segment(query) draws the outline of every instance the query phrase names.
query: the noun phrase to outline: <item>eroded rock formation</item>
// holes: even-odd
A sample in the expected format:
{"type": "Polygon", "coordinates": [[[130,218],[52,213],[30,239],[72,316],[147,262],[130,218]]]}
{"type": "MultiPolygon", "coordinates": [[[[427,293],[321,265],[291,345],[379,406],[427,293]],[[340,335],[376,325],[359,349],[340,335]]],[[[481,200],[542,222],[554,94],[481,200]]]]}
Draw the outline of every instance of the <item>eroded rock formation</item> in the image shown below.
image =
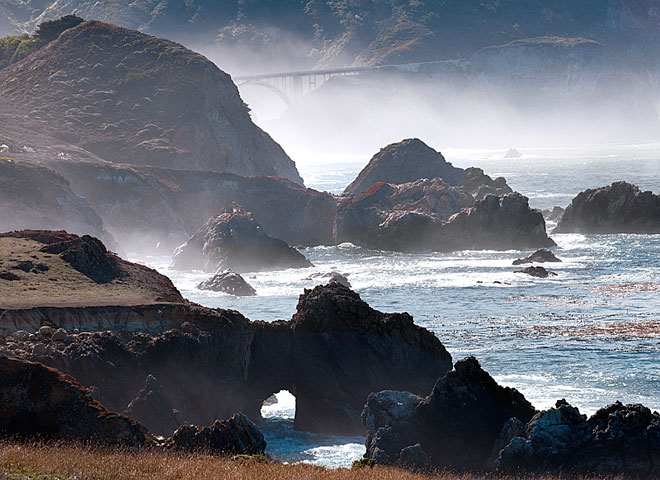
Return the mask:
{"type": "Polygon", "coordinates": [[[251,322],[237,312],[189,305],[155,305],[148,308],[79,309],[77,314],[66,309],[40,309],[24,311],[5,311],[0,318],[7,340],[0,347],[0,352],[42,362],[69,374],[93,390],[95,397],[112,410],[123,411],[129,407],[136,419],[145,421],[156,432],[171,435],[172,415],[163,415],[162,420],[142,414],[147,410],[162,411],[177,410],[176,421],[199,425],[209,425],[217,419],[227,418],[239,411],[257,420],[264,400],[274,393],[286,388],[297,397],[295,428],[326,433],[359,434],[363,432],[359,414],[369,393],[386,389],[406,390],[421,394],[429,390],[435,381],[451,367],[451,357],[432,333],[416,325],[408,314],[385,314],[372,309],[355,293],[337,282],[307,290],[300,298],[296,315],[288,322],[251,322]],[[51,336],[34,335],[44,318],[58,327],[67,327],[68,336],[56,340],[51,336]],[[146,381],[151,374],[159,383],[146,381]]]}
{"type": "Polygon", "coordinates": [[[637,186],[624,182],[616,182],[608,186],[586,190],[577,195],[566,209],[553,233],[570,233],[574,232],[603,234],[620,233],[660,233],[660,196],[656,195],[649,191],[642,192],[637,186]]]}
{"type": "Polygon", "coordinates": [[[213,271],[230,269],[238,273],[291,268],[305,268],[313,265],[302,254],[282,241],[267,234],[261,225],[254,220],[252,214],[238,207],[234,207],[226,210],[208,221],[202,228],[175,251],[172,266],[175,270],[196,270],[213,271]]]}

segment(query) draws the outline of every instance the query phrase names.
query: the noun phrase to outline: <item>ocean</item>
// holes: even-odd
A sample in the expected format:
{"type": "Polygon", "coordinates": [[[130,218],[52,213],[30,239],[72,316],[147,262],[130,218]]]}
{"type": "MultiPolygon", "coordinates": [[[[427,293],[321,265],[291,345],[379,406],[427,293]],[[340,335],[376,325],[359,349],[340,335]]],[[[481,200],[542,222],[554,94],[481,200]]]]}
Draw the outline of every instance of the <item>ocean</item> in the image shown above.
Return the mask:
{"type": "MultiPolygon", "coordinates": [[[[514,273],[513,260],[531,253],[518,251],[472,251],[408,254],[374,251],[349,244],[301,249],[315,266],[309,269],[247,274],[244,278],[257,289],[258,296],[242,298],[198,290],[194,287],[209,275],[199,272],[185,273],[169,270],[170,258],[131,255],[131,259],[151,266],[170,277],[186,298],[206,306],[236,309],[252,320],[291,319],[303,288],[312,288],[316,282],[304,279],[312,273],[336,270],[346,274],[354,290],[375,309],[387,312],[408,311],[418,324],[435,332],[456,361],[472,354],[500,384],[518,388],[537,409],[547,408],[563,397],[588,415],[610,402],[639,403],[660,411],[660,235],[605,235],[551,234],[558,246],[553,251],[563,262],[545,265],[558,276],[540,279],[514,273]]],[[[460,167],[479,166],[492,177],[504,176],[512,188],[528,196],[533,207],[545,209],[558,205],[564,208],[579,191],[624,180],[660,194],[660,144],[519,149],[523,156],[517,159],[503,159],[505,150],[441,150],[447,160],[460,167]]],[[[292,422],[296,400],[287,392],[279,392],[279,402],[262,410],[266,421],[262,426],[268,445],[267,452],[275,458],[290,462],[302,461],[333,467],[348,466],[364,453],[364,438],[326,436],[293,431],[292,422]]],[[[339,194],[366,164],[370,156],[315,163],[312,155],[293,156],[308,187],[339,194]]]]}

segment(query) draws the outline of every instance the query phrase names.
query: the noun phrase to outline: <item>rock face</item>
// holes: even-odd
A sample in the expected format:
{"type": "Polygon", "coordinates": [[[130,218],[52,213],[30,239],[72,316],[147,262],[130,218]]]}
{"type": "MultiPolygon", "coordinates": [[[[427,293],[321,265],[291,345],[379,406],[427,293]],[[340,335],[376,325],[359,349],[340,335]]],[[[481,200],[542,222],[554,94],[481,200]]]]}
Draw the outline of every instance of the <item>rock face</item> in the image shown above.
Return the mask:
{"type": "Polygon", "coordinates": [[[294,164],[277,143],[252,123],[248,111],[230,77],[205,58],[175,43],[105,23],[88,21],[66,31],[57,38],[22,61],[0,70],[0,104],[4,113],[19,116],[21,122],[29,122],[30,128],[83,148],[110,162],[161,166],[172,168],[236,173],[242,175],[282,176],[302,185],[302,180],[294,164]]]}
{"type": "Polygon", "coordinates": [[[634,185],[624,182],[616,182],[608,186],[584,191],[577,195],[566,209],[553,233],[570,233],[575,232],[600,234],[623,233],[660,233],[660,196],[656,195],[649,191],[642,192],[634,185]]]}
{"type": "Polygon", "coordinates": [[[530,266],[520,270],[515,270],[514,273],[520,273],[529,275],[535,277],[542,278],[546,278],[550,276],[556,276],[557,274],[553,272],[547,270],[543,267],[539,266],[530,266]]]}
{"type": "Polygon", "coordinates": [[[518,193],[498,197],[493,195],[486,196],[483,200],[477,201],[473,207],[464,210],[451,217],[446,225],[442,227],[438,236],[438,247],[449,250],[466,249],[517,249],[545,247],[555,246],[554,241],[547,236],[544,219],[540,211],[530,208],[526,197],[518,193]]]}
{"type": "Polygon", "coordinates": [[[375,459],[378,463],[478,471],[487,469],[494,445],[504,425],[513,416],[525,424],[537,412],[528,401],[515,389],[501,387],[482,369],[476,359],[470,357],[456,363],[454,369],[438,380],[429,396],[422,398],[403,392],[385,392],[373,393],[369,396],[362,415],[363,421],[368,430],[365,457],[375,459]]]}
{"type": "Polygon", "coordinates": [[[251,214],[240,208],[230,208],[211,219],[194,235],[185,243],[176,249],[173,259],[172,268],[179,270],[196,270],[213,271],[230,269],[238,273],[291,268],[305,268],[312,265],[302,254],[279,239],[269,236],[251,214]]]}
{"type": "Polygon", "coordinates": [[[256,290],[244,280],[242,276],[230,270],[226,270],[217,273],[211,278],[200,283],[196,288],[203,290],[210,290],[218,292],[222,292],[237,296],[252,296],[256,295],[256,290]]]}
{"type": "Polygon", "coordinates": [[[0,356],[0,434],[4,436],[14,436],[32,438],[36,437],[74,441],[91,442],[96,444],[138,448],[154,442],[146,429],[130,418],[106,410],[104,406],[92,398],[91,394],[73,379],[41,364],[0,356]]]}
{"type": "Polygon", "coordinates": [[[499,454],[496,463],[499,470],[509,473],[554,474],[564,476],[578,476],[587,475],[610,476],[622,475],[626,478],[652,479],[660,476],[660,467],[657,460],[660,455],[660,415],[641,405],[624,405],[618,402],[599,410],[589,420],[576,409],[562,400],[557,402],[556,407],[536,414],[528,424],[520,436],[516,436],[499,454]]]}
{"type": "Polygon", "coordinates": [[[429,391],[438,377],[451,368],[451,357],[434,334],[416,325],[408,314],[385,314],[372,309],[355,293],[338,282],[308,290],[301,296],[293,320],[286,322],[251,322],[237,312],[189,305],[159,305],[146,308],[81,309],[77,311],[54,309],[4,312],[0,317],[0,330],[7,329],[8,341],[0,346],[0,353],[37,360],[72,375],[83,384],[93,388],[95,397],[111,409],[124,412],[131,403],[130,412],[140,421],[144,420],[156,432],[170,435],[174,423],[169,412],[177,409],[176,420],[197,425],[209,425],[219,418],[227,418],[239,411],[256,420],[265,399],[284,388],[296,396],[296,416],[294,424],[297,429],[327,433],[358,434],[363,432],[359,414],[369,393],[386,389],[406,390],[419,394],[429,391]],[[47,336],[31,337],[28,332],[36,332],[45,318],[57,327],[67,326],[70,333],[65,340],[57,341],[47,336]],[[150,374],[157,379],[159,386],[144,381],[150,374]],[[72,333],[74,324],[82,333],[72,333]],[[13,334],[20,328],[26,332],[13,334]]]}
{"type": "Polygon", "coordinates": [[[143,389],[138,392],[136,396],[128,405],[123,413],[128,416],[134,418],[140,418],[141,423],[151,432],[158,435],[167,436],[183,423],[178,417],[178,411],[173,408],[171,401],[166,390],[152,374],[148,375],[143,389]]]}
{"type": "Polygon", "coordinates": [[[466,172],[460,168],[453,167],[451,163],[447,162],[440,152],[435,151],[420,140],[415,138],[388,145],[375,155],[357,177],[344,191],[344,195],[357,195],[367,190],[373,185],[380,182],[394,184],[410,183],[418,180],[439,178],[449,185],[461,185],[466,172]]]}
{"type": "Polygon", "coordinates": [[[183,425],[176,430],[168,444],[171,448],[187,451],[226,454],[263,454],[266,447],[266,442],[262,433],[257,427],[247,416],[237,413],[227,420],[222,421],[216,420],[210,427],[201,427],[190,425],[183,425]]]}
{"type": "Polygon", "coordinates": [[[513,193],[513,191],[508,185],[504,177],[498,177],[494,179],[484,173],[483,169],[472,167],[465,170],[465,175],[462,184],[462,190],[470,194],[477,200],[482,200],[488,195],[492,195],[501,196],[513,193]]]}
{"type": "Polygon", "coordinates": [[[539,249],[527,257],[519,259],[513,260],[513,265],[519,265],[527,263],[534,263],[557,262],[561,262],[561,260],[554,255],[554,253],[546,249],[539,249]]]}
{"type": "Polygon", "coordinates": [[[10,161],[0,158],[0,231],[22,230],[27,228],[34,229],[64,229],[79,234],[88,234],[106,240],[112,241],[112,237],[104,230],[103,221],[86,200],[75,193],[65,179],[50,169],[24,162],[10,161]]]}

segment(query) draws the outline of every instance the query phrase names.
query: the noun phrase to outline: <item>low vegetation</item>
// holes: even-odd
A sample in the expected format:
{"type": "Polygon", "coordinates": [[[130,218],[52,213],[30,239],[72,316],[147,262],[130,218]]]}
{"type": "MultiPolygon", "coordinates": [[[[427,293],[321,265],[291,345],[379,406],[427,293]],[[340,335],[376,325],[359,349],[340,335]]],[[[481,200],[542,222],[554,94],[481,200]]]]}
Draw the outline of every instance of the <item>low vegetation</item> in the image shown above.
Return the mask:
{"type": "MultiPolygon", "coordinates": [[[[506,477],[448,473],[418,474],[392,468],[372,467],[364,463],[363,468],[333,470],[305,464],[265,463],[262,457],[249,462],[244,455],[231,458],[205,455],[155,451],[130,452],[62,444],[49,445],[43,444],[25,444],[13,442],[0,443],[0,480],[111,480],[156,480],[211,479],[308,480],[324,479],[333,480],[470,480],[485,479],[502,480],[506,477]]],[[[560,480],[559,477],[534,478],[538,480],[560,480]]]]}

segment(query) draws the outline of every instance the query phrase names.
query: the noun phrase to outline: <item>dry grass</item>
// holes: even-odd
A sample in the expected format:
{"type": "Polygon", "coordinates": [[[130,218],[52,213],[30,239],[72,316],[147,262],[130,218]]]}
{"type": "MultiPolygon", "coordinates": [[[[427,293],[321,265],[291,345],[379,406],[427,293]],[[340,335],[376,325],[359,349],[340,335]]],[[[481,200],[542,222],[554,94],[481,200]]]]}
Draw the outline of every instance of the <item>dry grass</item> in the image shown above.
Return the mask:
{"type": "MultiPolygon", "coordinates": [[[[248,457],[234,459],[197,454],[183,454],[158,451],[145,451],[137,453],[69,445],[24,444],[12,442],[0,442],[0,480],[135,480],[223,479],[296,480],[310,479],[351,480],[371,479],[386,480],[472,480],[488,478],[499,479],[504,477],[486,477],[478,475],[444,473],[433,475],[422,475],[385,467],[365,468],[352,471],[347,469],[331,470],[304,464],[289,465],[257,462],[248,457]]],[[[543,480],[559,480],[559,477],[544,477],[543,480]]]]}

